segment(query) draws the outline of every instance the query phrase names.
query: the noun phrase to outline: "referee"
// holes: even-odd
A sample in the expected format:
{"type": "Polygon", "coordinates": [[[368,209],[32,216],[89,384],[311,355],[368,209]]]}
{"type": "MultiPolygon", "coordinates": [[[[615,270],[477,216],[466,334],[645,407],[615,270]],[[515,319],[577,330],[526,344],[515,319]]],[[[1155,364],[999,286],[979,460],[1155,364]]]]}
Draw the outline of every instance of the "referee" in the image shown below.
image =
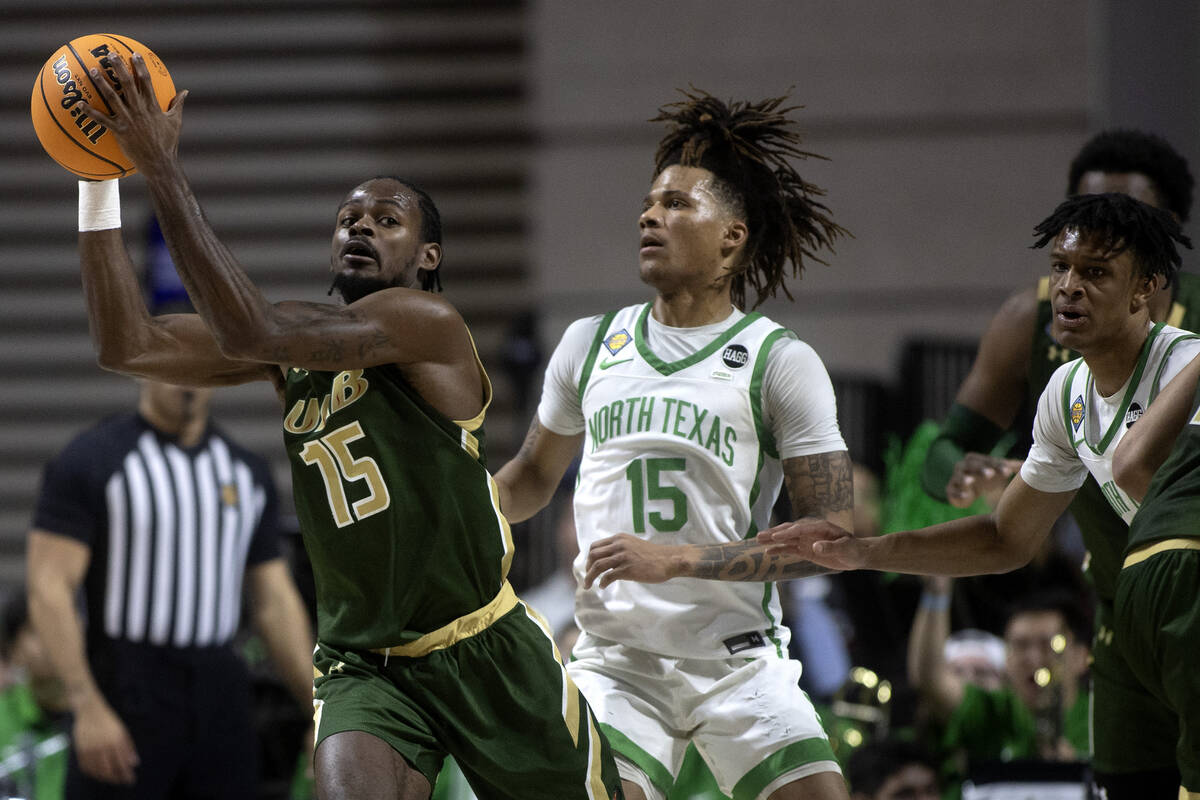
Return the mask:
{"type": "Polygon", "coordinates": [[[27,551],[31,619],[66,687],[74,718],[66,798],[254,798],[257,744],[252,722],[248,671],[230,645],[238,628],[244,582],[249,590],[252,621],[265,642],[277,672],[301,704],[310,709],[312,635],[307,615],[280,550],[275,490],[267,464],[235,443],[208,419],[211,391],[141,381],[137,412],[112,416],[80,434],[46,466],[27,551]]]}

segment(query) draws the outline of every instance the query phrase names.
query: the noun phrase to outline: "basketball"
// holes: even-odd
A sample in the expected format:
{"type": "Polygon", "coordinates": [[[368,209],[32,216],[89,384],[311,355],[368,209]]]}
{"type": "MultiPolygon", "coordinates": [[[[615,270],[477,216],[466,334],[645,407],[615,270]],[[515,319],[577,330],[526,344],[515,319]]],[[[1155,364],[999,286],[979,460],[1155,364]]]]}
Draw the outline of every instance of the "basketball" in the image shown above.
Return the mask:
{"type": "Polygon", "coordinates": [[[170,74],[159,58],[146,46],[128,37],[109,34],[92,34],[76,38],[61,47],[45,62],[34,84],[31,101],[31,115],[37,138],[50,157],[67,170],[83,178],[101,180],[124,177],[136,171],[106,127],[95,122],[82,113],[77,104],[82,100],[107,114],[112,113],[89,73],[94,66],[121,93],[121,87],[109,64],[109,53],[122,55],[132,71],[129,57],[136,52],[143,56],[161,107],[165,111],[176,94],[170,74]]]}

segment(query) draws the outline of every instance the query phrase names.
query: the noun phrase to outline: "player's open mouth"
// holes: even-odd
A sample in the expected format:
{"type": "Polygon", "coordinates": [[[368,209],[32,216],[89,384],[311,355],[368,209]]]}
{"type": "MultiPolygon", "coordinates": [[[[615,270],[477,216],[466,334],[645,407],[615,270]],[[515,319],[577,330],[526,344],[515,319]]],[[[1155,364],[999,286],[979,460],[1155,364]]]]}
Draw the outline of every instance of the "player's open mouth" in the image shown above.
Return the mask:
{"type": "Polygon", "coordinates": [[[640,243],[640,253],[644,254],[660,250],[664,243],[657,237],[651,235],[641,236],[640,243]]]}
{"type": "Polygon", "coordinates": [[[353,265],[362,265],[373,262],[378,263],[378,255],[374,248],[366,242],[361,240],[353,240],[346,243],[341,250],[341,257],[343,261],[353,265]]]}
{"type": "Polygon", "coordinates": [[[1056,318],[1059,325],[1065,328],[1076,328],[1086,323],[1088,316],[1077,309],[1068,308],[1064,308],[1056,311],[1056,318]]]}

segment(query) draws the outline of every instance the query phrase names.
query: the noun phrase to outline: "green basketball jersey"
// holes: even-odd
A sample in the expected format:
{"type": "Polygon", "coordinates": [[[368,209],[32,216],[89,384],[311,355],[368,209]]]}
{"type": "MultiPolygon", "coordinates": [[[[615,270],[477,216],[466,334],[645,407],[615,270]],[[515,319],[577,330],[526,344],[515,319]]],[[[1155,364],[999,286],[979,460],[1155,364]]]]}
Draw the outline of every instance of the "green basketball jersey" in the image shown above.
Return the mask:
{"type": "Polygon", "coordinates": [[[1128,551],[1154,541],[1179,538],[1200,538],[1200,388],[1198,388],[1189,420],[1178,436],[1169,456],[1156,473],[1129,530],[1128,551]]]}
{"type": "MultiPolygon", "coordinates": [[[[291,464],[295,503],[305,544],[313,567],[317,595],[318,639],[339,648],[375,649],[404,645],[490,603],[504,586],[513,551],[510,529],[499,508],[497,487],[486,469],[482,423],[487,405],[474,420],[451,421],[432,408],[405,380],[394,365],[334,373],[291,369],[287,374],[284,437],[291,464]]],[[[488,402],[491,386],[483,374],[488,402]]]]}
{"type": "MultiPolygon", "coordinates": [[[[1117,573],[1120,569],[1130,529],[1112,509],[1095,479],[1089,476],[1071,503],[1070,511],[1079,526],[1088,555],[1086,569],[1100,598],[1109,601],[1114,598],[1117,573]]],[[[1036,409],[1038,399],[1055,370],[1067,362],[1080,357],[1078,353],[1057,344],[1050,334],[1053,311],[1050,299],[1049,278],[1045,277],[1039,280],[1037,295],[1038,304],[1028,377],[1029,408],[1036,409]]],[[[1176,279],[1173,303],[1165,321],[1167,325],[1191,331],[1200,330],[1200,275],[1179,272],[1176,279]]]]}

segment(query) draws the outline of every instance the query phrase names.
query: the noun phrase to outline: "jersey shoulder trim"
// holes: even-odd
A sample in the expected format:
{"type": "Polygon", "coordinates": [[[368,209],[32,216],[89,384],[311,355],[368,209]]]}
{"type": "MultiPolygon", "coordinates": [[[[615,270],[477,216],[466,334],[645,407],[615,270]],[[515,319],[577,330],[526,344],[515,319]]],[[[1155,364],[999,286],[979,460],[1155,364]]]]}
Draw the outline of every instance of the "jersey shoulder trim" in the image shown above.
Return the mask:
{"type": "MultiPolygon", "coordinates": [[[[758,436],[761,450],[772,458],[778,459],[778,446],[773,436],[763,423],[763,381],[770,354],[775,345],[780,339],[787,338],[799,341],[793,331],[779,326],[767,335],[758,353],[754,366],[749,389],[749,393],[754,423],[758,436]]],[[[754,488],[755,494],[759,488],[757,479],[754,488]]],[[[751,507],[758,497],[754,496],[751,500],[751,507]]]]}
{"type": "Polygon", "coordinates": [[[618,309],[607,313],[601,318],[595,335],[582,368],[578,388],[578,396],[581,403],[583,399],[587,386],[601,347],[607,337],[609,328],[619,312],[618,309]]]}
{"type": "Polygon", "coordinates": [[[1200,338],[1197,334],[1185,333],[1174,338],[1167,346],[1161,357],[1153,382],[1150,388],[1149,398],[1152,403],[1161,389],[1161,377],[1170,356],[1175,347],[1182,342],[1200,338]]]}
{"type": "Polygon", "coordinates": [[[457,425],[463,429],[465,434],[472,434],[482,426],[488,409],[493,399],[493,388],[489,377],[478,354],[477,345],[468,328],[468,335],[472,348],[473,356],[482,382],[483,394],[482,408],[473,418],[461,420],[451,420],[457,425]]]}

